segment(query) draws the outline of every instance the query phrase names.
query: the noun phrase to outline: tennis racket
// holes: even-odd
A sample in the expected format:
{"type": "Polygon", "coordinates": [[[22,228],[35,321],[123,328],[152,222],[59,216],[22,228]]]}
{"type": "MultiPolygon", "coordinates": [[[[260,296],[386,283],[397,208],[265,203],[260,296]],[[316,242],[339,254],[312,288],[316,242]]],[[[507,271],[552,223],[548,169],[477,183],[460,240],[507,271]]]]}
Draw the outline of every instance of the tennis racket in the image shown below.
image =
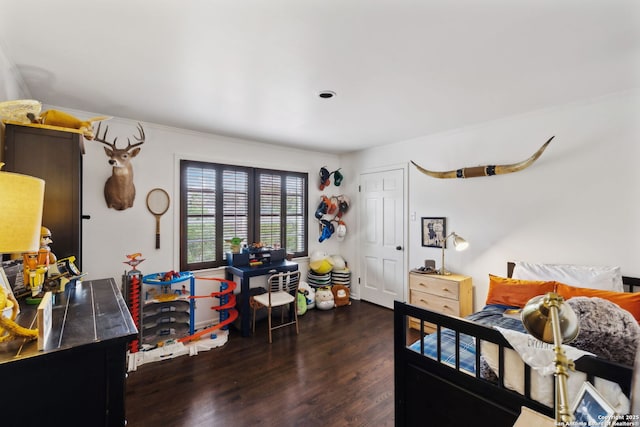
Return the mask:
{"type": "Polygon", "coordinates": [[[164,190],[160,188],[155,188],[148,193],[146,199],[147,209],[155,216],[156,222],[156,249],[160,249],[160,219],[162,215],[166,213],[170,205],[170,198],[168,193],[164,190]]]}

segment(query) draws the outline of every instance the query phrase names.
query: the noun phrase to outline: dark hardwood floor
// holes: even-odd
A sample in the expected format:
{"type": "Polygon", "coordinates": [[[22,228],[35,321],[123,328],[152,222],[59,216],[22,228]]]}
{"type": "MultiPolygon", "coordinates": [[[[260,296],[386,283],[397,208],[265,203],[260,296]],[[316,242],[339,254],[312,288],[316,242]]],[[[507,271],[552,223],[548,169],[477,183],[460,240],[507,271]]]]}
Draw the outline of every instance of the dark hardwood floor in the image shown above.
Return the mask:
{"type": "Polygon", "coordinates": [[[224,346],[192,356],[184,356],[160,362],[145,364],[129,374],[127,384],[126,405],[128,427],[213,426],[390,426],[394,424],[393,368],[393,311],[366,302],[353,301],[351,305],[327,311],[310,310],[300,318],[300,334],[296,336],[294,326],[274,331],[273,344],[268,344],[266,320],[258,323],[254,337],[242,338],[237,330],[231,329],[229,340],[224,346]]]}

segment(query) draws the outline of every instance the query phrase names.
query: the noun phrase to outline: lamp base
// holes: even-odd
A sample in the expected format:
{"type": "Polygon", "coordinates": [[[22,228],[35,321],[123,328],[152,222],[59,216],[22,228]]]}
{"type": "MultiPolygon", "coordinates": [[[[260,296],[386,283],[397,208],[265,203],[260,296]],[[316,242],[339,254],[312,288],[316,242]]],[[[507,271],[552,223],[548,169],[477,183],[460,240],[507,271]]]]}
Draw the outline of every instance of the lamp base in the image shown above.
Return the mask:
{"type": "Polygon", "coordinates": [[[437,274],[440,275],[449,275],[453,274],[449,271],[443,268],[442,268],[438,270],[437,274]]]}

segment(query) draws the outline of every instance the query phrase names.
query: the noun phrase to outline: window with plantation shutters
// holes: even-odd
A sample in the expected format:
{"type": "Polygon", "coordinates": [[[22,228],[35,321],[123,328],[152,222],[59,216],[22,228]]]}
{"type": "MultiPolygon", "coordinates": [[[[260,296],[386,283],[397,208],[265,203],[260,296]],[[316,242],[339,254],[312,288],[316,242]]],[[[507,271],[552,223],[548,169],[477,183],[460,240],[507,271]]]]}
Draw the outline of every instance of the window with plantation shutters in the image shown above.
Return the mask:
{"type": "Polygon", "coordinates": [[[216,261],[216,180],[217,170],[193,166],[187,166],[182,169],[182,215],[181,235],[184,244],[181,248],[186,263],[193,266],[202,265],[216,261]]]}
{"type": "Polygon", "coordinates": [[[181,208],[180,267],[181,271],[198,270],[226,265],[226,253],[230,251],[231,239],[237,237],[247,244],[260,241],[266,246],[283,248],[297,256],[307,256],[307,188],[308,174],[192,161],[181,160],[181,208]]]}
{"type": "Polygon", "coordinates": [[[307,216],[307,196],[306,177],[285,176],[285,210],[284,221],[285,238],[283,246],[295,253],[307,251],[307,235],[306,230],[307,224],[306,220],[307,216]]]}
{"type": "Polygon", "coordinates": [[[276,247],[282,246],[283,216],[282,202],[283,204],[282,189],[283,185],[281,176],[271,173],[258,173],[259,211],[259,241],[263,242],[265,246],[276,247]]]}
{"type": "Polygon", "coordinates": [[[234,168],[224,166],[222,176],[222,203],[221,207],[222,217],[222,248],[225,253],[230,250],[230,242],[232,238],[239,237],[242,241],[247,242],[249,237],[249,173],[245,170],[241,170],[234,168]]]}

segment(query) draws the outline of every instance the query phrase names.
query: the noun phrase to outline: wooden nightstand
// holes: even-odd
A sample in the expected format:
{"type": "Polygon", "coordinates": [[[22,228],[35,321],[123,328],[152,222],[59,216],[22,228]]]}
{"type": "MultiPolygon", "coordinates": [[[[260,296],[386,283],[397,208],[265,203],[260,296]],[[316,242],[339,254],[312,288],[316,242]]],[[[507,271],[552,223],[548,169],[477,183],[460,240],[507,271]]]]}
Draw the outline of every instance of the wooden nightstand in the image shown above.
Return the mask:
{"type": "MultiPolygon", "coordinates": [[[[464,317],[472,313],[473,306],[472,285],[472,277],[455,274],[447,275],[409,273],[410,295],[409,303],[429,310],[453,316],[464,317]]],[[[420,325],[416,319],[410,318],[409,322],[410,328],[419,329],[420,325]]],[[[425,323],[425,331],[430,332],[435,331],[435,326],[430,326],[431,324],[425,323]]]]}

